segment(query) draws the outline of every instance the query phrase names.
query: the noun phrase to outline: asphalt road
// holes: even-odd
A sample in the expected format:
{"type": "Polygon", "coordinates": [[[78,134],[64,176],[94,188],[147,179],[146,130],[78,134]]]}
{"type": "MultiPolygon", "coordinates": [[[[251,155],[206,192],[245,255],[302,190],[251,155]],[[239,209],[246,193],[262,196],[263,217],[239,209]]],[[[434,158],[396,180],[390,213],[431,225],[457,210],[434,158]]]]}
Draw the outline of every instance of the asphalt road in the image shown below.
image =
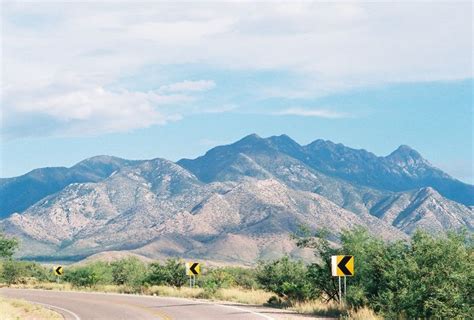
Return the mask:
{"type": "Polygon", "coordinates": [[[18,298],[41,304],[60,313],[68,320],[111,319],[132,319],[147,320],[151,319],[176,320],[187,319],[198,320],[202,319],[229,320],[241,319],[245,320],[288,319],[288,315],[272,314],[273,311],[266,309],[260,309],[233,304],[218,304],[209,302],[178,298],[114,294],[98,293],[66,292],[41,290],[22,289],[0,288],[0,295],[11,298],[18,298]]]}

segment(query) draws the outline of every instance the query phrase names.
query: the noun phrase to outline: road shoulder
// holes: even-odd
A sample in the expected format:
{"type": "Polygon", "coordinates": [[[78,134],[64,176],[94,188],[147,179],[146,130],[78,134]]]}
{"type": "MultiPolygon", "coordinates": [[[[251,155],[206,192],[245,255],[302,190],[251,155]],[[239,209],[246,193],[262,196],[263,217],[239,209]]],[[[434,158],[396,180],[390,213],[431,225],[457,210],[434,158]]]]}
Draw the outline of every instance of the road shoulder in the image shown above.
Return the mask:
{"type": "Polygon", "coordinates": [[[43,306],[20,299],[16,299],[6,298],[0,296],[0,320],[14,320],[18,319],[29,320],[62,320],[63,318],[60,314],[43,306]]]}

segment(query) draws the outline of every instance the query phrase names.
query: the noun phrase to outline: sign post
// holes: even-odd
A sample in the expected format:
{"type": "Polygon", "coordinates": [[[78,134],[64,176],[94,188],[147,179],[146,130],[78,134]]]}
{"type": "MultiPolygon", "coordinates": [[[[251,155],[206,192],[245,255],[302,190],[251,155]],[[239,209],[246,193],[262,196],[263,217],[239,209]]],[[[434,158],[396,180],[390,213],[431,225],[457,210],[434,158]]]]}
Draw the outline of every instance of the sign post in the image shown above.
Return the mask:
{"type": "Polygon", "coordinates": [[[341,277],[345,278],[344,279],[344,288],[343,290],[345,299],[347,292],[347,287],[346,276],[354,276],[354,256],[344,255],[340,255],[336,256],[331,256],[331,270],[332,276],[338,276],[338,295],[340,304],[342,304],[342,292],[341,277]]]}
{"type": "Polygon", "coordinates": [[[190,288],[194,288],[196,283],[196,275],[199,275],[201,272],[201,267],[200,263],[194,262],[187,262],[186,265],[186,275],[190,276],[189,277],[190,283],[190,288]]]}
{"type": "Polygon", "coordinates": [[[64,273],[64,270],[62,266],[60,265],[58,266],[54,266],[53,270],[55,275],[56,275],[57,279],[57,283],[61,282],[60,281],[60,275],[61,277],[64,273]]]}

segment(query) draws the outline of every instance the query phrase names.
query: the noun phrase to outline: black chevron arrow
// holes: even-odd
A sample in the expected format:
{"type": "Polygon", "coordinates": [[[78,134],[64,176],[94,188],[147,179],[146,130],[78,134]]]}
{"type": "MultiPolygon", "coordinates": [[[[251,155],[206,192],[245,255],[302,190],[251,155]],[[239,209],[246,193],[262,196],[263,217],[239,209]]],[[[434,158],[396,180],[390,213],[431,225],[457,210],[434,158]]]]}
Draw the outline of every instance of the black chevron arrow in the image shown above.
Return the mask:
{"type": "Polygon", "coordinates": [[[348,268],[347,270],[346,264],[351,260],[352,256],[344,256],[338,264],[337,267],[341,270],[344,275],[352,275],[352,273],[348,268]]]}
{"type": "Polygon", "coordinates": [[[193,263],[190,268],[190,270],[193,274],[198,275],[198,272],[195,268],[200,264],[198,263],[193,263]]]}
{"type": "Polygon", "coordinates": [[[190,268],[190,270],[194,275],[198,275],[199,274],[197,270],[194,269],[198,266],[199,266],[199,263],[193,263],[190,268]]]}
{"type": "Polygon", "coordinates": [[[62,273],[62,267],[60,266],[55,269],[56,274],[61,275],[62,273]]]}

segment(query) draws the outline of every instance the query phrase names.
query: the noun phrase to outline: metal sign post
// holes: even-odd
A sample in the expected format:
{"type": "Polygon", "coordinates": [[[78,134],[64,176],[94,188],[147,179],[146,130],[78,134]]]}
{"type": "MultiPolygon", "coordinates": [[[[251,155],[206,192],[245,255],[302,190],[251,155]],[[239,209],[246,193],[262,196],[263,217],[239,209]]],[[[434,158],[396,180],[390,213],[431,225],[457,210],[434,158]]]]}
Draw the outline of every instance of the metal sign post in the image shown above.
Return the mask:
{"type": "Polygon", "coordinates": [[[344,297],[348,296],[347,295],[347,289],[346,276],[344,276],[344,297]]]}
{"type": "Polygon", "coordinates": [[[199,275],[201,272],[201,264],[196,262],[188,262],[190,263],[186,263],[186,275],[190,276],[189,277],[189,284],[190,288],[194,288],[196,284],[196,275],[199,275]]]}
{"type": "Polygon", "coordinates": [[[64,268],[63,267],[59,265],[60,266],[54,266],[53,270],[55,275],[56,275],[56,281],[59,285],[60,281],[60,276],[62,276],[64,272],[64,268]]]}
{"type": "Polygon", "coordinates": [[[354,256],[342,255],[337,256],[331,256],[331,270],[332,276],[338,276],[338,293],[339,303],[342,304],[343,296],[346,297],[347,291],[347,285],[346,276],[354,276],[354,256]],[[344,279],[343,290],[342,289],[341,277],[345,278],[344,279]]]}
{"type": "Polygon", "coordinates": [[[341,278],[339,275],[338,280],[338,285],[339,283],[338,287],[339,304],[342,304],[342,299],[341,284],[341,278]]]}

